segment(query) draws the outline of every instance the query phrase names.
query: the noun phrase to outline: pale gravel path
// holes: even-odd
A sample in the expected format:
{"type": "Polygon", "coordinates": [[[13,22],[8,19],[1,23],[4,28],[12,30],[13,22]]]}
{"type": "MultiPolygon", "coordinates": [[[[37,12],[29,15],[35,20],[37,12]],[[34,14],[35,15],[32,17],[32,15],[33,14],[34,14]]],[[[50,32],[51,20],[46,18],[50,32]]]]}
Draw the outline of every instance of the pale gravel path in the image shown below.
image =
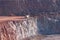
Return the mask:
{"type": "Polygon", "coordinates": [[[60,35],[48,35],[46,38],[40,40],[60,40],[60,35]]]}

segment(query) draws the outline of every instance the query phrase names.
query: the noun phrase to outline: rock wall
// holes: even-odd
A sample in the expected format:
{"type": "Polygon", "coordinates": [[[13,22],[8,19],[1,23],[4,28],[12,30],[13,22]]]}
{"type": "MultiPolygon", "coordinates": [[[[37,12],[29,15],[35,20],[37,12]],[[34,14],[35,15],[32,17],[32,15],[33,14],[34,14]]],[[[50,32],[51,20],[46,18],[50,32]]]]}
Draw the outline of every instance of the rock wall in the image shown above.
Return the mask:
{"type": "Polygon", "coordinates": [[[33,18],[28,18],[25,20],[20,21],[22,20],[19,21],[11,21],[1,22],[0,25],[0,40],[20,40],[24,38],[30,37],[36,35],[37,35],[38,32],[36,31],[38,30],[37,25],[37,19],[32,17],[33,18]]]}

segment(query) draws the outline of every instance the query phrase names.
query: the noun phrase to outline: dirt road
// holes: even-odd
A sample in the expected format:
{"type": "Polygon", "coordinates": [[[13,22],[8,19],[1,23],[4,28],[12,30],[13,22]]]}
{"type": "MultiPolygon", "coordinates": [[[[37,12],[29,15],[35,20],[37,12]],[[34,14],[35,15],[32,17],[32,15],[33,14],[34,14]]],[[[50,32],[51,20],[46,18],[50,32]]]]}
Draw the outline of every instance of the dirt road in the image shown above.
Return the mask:
{"type": "Polygon", "coordinates": [[[9,21],[14,21],[21,20],[25,20],[25,17],[23,16],[0,16],[0,22],[9,21]]]}

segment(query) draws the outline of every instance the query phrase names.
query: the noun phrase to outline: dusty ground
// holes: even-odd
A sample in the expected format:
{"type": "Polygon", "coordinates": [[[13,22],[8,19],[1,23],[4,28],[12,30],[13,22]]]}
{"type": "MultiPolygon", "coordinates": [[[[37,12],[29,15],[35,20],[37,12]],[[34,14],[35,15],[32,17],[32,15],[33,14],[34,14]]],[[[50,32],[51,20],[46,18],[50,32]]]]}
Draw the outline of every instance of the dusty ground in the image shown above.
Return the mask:
{"type": "Polygon", "coordinates": [[[60,35],[49,35],[45,38],[41,40],[60,40],[60,35]]]}
{"type": "Polygon", "coordinates": [[[37,35],[29,37],[22,39],[23,40],[40,40],[45,38],[45,36],[41,35],[37,35]]]}
{"type": "Polygon", "coordinates": [[[41,35],[37,35],[35,36],[23,39],[24,40],[60,40],[60,35],[51,35],[45,36],[41,35]]]}

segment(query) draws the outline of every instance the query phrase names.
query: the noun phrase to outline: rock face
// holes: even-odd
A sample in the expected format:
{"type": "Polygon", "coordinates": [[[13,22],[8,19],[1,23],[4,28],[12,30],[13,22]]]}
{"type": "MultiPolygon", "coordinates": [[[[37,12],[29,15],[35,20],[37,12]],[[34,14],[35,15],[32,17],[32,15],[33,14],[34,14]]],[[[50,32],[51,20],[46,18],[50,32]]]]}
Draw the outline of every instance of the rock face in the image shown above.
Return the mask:
{"type": "Polygon", "coordinates": [[[37,23],[36,25],[37,21],[36,19],[32,17],[31,19],[30,17],[25,20],[15,21],[8,21],[0,22],[0,40],[22,40],[24,38],[32,36],[37,35],[37,23]]]}
{"type": "Polygon", "coordinates": [[[39,29],[39,33],[42,34],[50,35],[51,34],[60,34],[60,25],[59,27],[60,23],[60,17],[59,19],[60,15],[59,13],[56,13],[52,12],[54,13],[51,12],[50,14],[46,13],[46,14],[41,13],[39,18],[38,19],[37,25],[39,29]]]}
{"type": "Polygon", "coordinates": [[[0,40],[16,40],[16,34],[15,30],[14,30],[9,26],[7,22],[2,22],[4,23],[0,23],[0,40]]]}

